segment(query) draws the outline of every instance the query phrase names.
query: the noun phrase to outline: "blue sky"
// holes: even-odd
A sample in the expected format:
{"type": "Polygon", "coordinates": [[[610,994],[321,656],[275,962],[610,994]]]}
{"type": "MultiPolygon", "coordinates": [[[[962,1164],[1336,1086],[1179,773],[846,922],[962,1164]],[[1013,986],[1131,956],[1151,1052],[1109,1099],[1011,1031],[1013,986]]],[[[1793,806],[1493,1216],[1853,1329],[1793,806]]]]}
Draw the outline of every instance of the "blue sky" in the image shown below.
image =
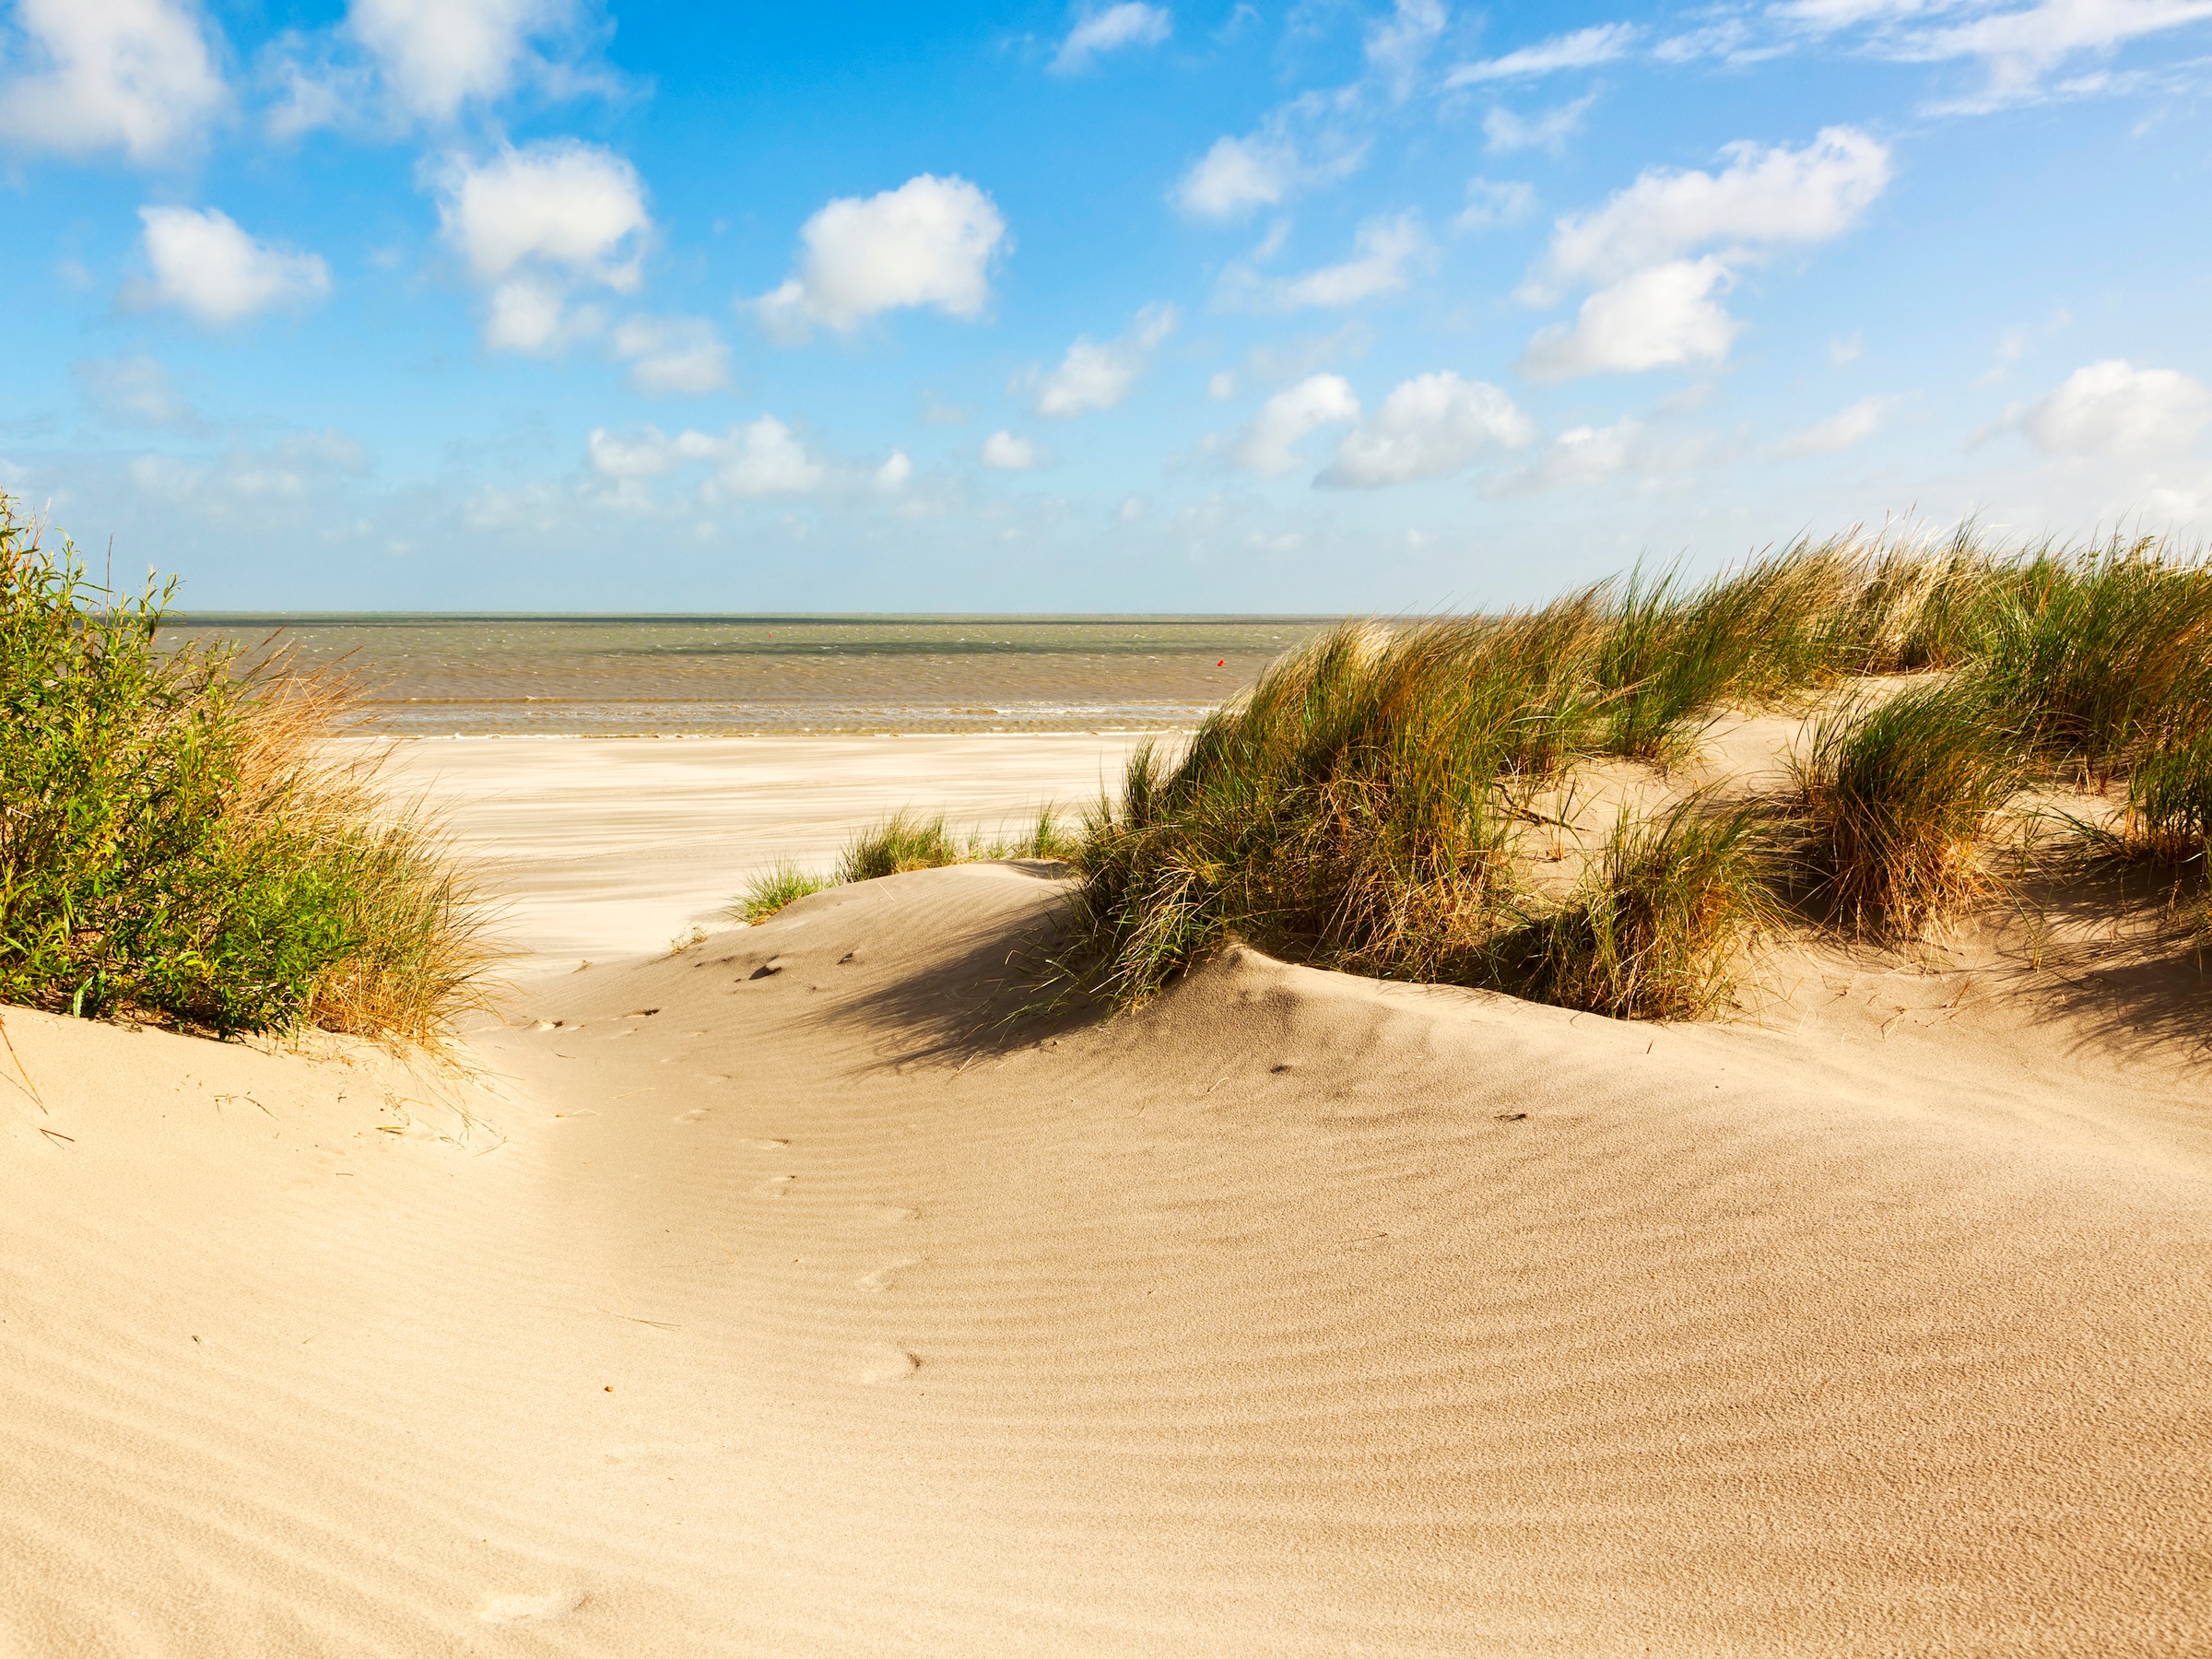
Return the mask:
{"type": "Polygon", "coordinates": [[[582,0],[361,0],[319,6],[161,0],[14,0],[0,8],[0,169],[14,222],[0,247],[0,484],[125,571],[159,564],[201,608],[1401,610],[1532,600],[1650,555],[1714,564],[1780,538],[1898,519],[1934,529],[1971,513],[2008,535],[2212,528],[2210,0],[1807,0],[1688,7],[1201,5],[601,8],[582,0]]]}

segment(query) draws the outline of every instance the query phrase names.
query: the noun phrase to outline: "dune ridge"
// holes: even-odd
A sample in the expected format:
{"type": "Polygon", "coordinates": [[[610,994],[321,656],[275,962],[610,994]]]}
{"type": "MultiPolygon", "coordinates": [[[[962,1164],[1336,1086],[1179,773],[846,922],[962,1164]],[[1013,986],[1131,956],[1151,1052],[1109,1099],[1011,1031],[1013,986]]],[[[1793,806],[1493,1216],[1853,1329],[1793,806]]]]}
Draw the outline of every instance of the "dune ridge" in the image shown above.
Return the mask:
{"type": "Polygon", "coordinates": [[[1983,1004],[1912,1034],[1849,998],[1796,1026],[1630,1027],[1475,992],[1365,982],[1232,951],[1132,1018],[979,1040],[975,1023],[1064,888],[1042,868],[985,865],[828,891],[684,953],[530,982],[522,1011],[469,1037],[483,1075],[440,1096],[359,1051],[311,1059],[10,1012],[7,1026],[48,1108],[9,1094],[0,1437],[0,1646],[29,1653],[2176,1653],[2208,1630],[2212,1152],[2200,1076],[2184,1052],[2083,1053],[2080,1029],[1983,1004]]]}

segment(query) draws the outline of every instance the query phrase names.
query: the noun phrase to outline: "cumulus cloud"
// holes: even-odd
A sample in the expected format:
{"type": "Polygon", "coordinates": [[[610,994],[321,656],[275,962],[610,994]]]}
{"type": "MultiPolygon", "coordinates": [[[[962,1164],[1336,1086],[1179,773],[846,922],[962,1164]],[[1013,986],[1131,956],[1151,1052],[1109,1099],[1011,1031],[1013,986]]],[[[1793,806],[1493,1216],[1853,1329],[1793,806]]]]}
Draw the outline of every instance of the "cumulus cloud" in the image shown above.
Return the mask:
{"type": "Polygon", "coordinates": [[[979,458],[985,466],[1000,471],[1028,471],[1040,465],[1040,455],[1036,446],[1030,440],[999,429],[985,439],[979,451],[979,458]]]}
{"type": "Polygon", "coordinates": [[[2065,456],[2136,456],[2171,453],[2193,445],[2212,413],[2212,393],[2196,378],[2171,369],[2137,369],[2123,359],[2099,360],[2077,370],[2043,400],[2016,416],[2020,429],[2045,453],[2065,456]]]}
{"type": "Polygon", "coordinates": [[[896,309],[929,308],[963,320],[981,316],[991,300],[989,276],[993,260],[1008,243],[1005,220],[988,194],[965,179],[923,174],[870,198],[835,198],[808,219],[801,231],[803,251],[793,276],[751,305],[771,335],[787,343],[804,340],[817,325],[848,333],[873,316],[896,309]]]}
{"type": "Polygon", "coordinates": [[[230,97],[217,65],[212,26],[191,0],[17,0],[13,19],[17,48],[0,78],[0,137],[16,146],[80,155],[117,149],[136,164],[155,163],[194,144],[229,108],[230,97]]]}
{"type": "Polygon", "coordinates": [[[616,356],[629,361],[629,378],[635,388],[648,395],[699,394],[723,388],[729,383],[729,349],[712,323],[700,318],[632,316],[615,328],[611,341],[616,356]]]}
{"type": "Polygon", "coordinates": [[[125,287],[124,302],[138,308],[171,307],[212,326],[225,326],[268,309],[308,304],[326,295],[330,287],[328,268],[322,257],[278,243],[258,241],[218,209],[195,210],[179,206],[141,206],[144,253],[151,275],[125,287]]]}
{"type": "Polygon", "coordinates": [[[1900,403],[1893,396],[1871,395],[1859,400],[1831,417],[1785,439],[1777,447],[1778,453],[1793,457],[1843,452],[1875,436],[1900,403]]]}
{"type": "Polygon", "coordinates": [[[1494,58],[1470,63],[1454,69],[1444,80],[1447,89],[1497,81],[1546,76],[1564,70],[1592,67],[1612,62],[1625,55],[1641,32],[1634,24],[1614,23],[1591,27],[1560,35],[1494,58]]]}
{"type": "Polygon", "coordinates": [[[1126,0],[1083,16],[1069,31],[1048,68],[1052,74],[1071,75],[1086,70],[1100,54],[1133,48],[1157,46],[1171,38],[1173,19],[1166,8],[1145,4],[1138,0],[1126,0]]]}
{"type": "Polygon", "coordinates": [[[1533,337],[1521,366],[1533,379],[1550,381],[1599,372],[1635,372],[1724,359],[1740,327],[1712,295],[1726,287],[1731,275],[1716,257],[1695,261],[1672,261],[1637,273],[1585,300],[1574,324],[1548,326],[1533,337]]]}
{"type": "Polygon", "coordinates": [[[1061,362],[1040,384],[1035,406],[1041,415],[1064,418],[1114,407],[1124,401],[1148,363],[1150,355],[1173,331],[1178,318],[1171,305],[1155,305],[1141,310],[1129,330],[1117,339],[1101,344],[1081,336],[1069,348],[1061,362]]]}
{"type": "Polygon", "coordinates": [[[268,122],[277,136],[290,136],[319,127],[373,124],[401,129],[418,124],[451,125],[473,109],[488,108],[530,83],[559,95],[610,87],[616,77],[584,70],[576,58],[590,42],[578,0],[352,0],[342,21],[329,29],[287,32],[264,55],[261,78],[279,90],[268,122]]]}
{"type": "Polygon", "coordinates": [[[1546,268],[1551,280],[1608,282],[1702,246],[1720,244],[1740,249],[1776,244],[1812,244],[1834,239],[1853,227],[1886,188],[1893,173],[1888,147],[1853,127],[1827,127],[1799,150],[1744,142],[1724,147],[1728,165],[1717,172],[1650,169],[1592,214],[1563,217],[1555,229],[1546,268]]]}
{"type": "Polygon", "coordinates": [[[1536,436],[1534,422],[1501,388],[1444,371],[1417,376],[1394,388],[1372,416],[1345,437],[1333,462],[1316,480],[1328,488],[1375,488],[1446,476],[1459,471],[1485,453],[1525,448],[1536,436]]]}
{"type": "Polygon", "coordinates": [[[872,481],[877,488],[887,493],[900,491],[911,478],[913,469],[911,458],[901,450],[894,448],[875,472],[872,481]]]}
{"type": "Polygon", "coordinates": [[[1483,124],[1486,148],[1489,153],[1502,155],[1537,148],[1554,156],[1563,153],[1567,141],[1579,133],[1588,111],[1595,101],[1594,93],[1531,117],[1522,117],[1501,107],[1494,107],[1486,113],[1483,124]]]}
{"type": "Polygon", "coordinates": [[[575,288],[591,285],[630,293],[641,284],[643,245],[652,229],[641,182],[629,161],[609,150],[571,139],[553,139],[503,149],[485,162],[450,161],[440,170],[438,210],[444,237],[463,258],[471,277],[491,288],[485,338],[489,349],[555,350],[597,324],[594,312],[571,313],[568,301],[575,288]]]}
{"type": "Polygon", "coordinates": [[[814,492],[833,480],[833,468],[809,450],[790,428],[772,416],[764,415],[750,422],[735,424],[720,436],[688,429],[671,439],[652,425],[628,436],[595,428],[589,436],[586,452],[594,470],[618,485],[665,476],[692,463],[703,463],[711,469],[700,493],[706,501],[814,492]]]}
{"type": "Polygon", "coordinates": [[[1359,229],[1352,258],[1297,276],[1278,278],[1264,277],[1241,262],[1224,272],[1219,290],[1221,302],[1260,312],[1282,312],[1312,308],[1344,308],[1406,287],[1411,270],[1430,254],[1430,243],[1418,214],[1408,212],[1393,218],[1371,219],[1359,229]]]}
{"type": "Polygon", "coordinates": [[[1268,398],[1250,424],[1232,442],[1227,456],[1231,465],[1265,477],[1290,473],[1302,464],[1294,447],[1324,425],[1357,423],[1362,410],[1348,382],[1337,375],[1316,374],[1268,398]]]}
{"type": "Polygon", "coordinates": [[[1594,211],[1559,219],[1545,261],[1523,290],[1524,299],[1547,304],[1571,284],[1603,285],[1583,303],[1577,322],[1539,331],[1524,359],[1528,372],[1548,380],[1599,371],[1632,371],[1724,359],[1739,327],[1714,297],[1731,284],[1734,269],[1776,245],[1818,243],[1848,231],[1886,188],[1892,173],[1888,148],[1855,128],[1831,126],[1800,149],[1740,143],[1724,148],[1728,164],[1719,171],[1648,170],[1594,211]],[[1682,255],[1717,244],[1718,250],[1693,260],[1682,255]]]}

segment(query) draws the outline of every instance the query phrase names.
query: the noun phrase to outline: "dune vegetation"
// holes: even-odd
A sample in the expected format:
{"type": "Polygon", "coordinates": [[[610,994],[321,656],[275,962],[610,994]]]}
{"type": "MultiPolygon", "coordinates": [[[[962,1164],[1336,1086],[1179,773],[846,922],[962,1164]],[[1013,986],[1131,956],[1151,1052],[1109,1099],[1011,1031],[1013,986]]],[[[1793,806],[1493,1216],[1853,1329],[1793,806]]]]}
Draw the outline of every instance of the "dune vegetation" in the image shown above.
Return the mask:
{"type": "Polygon", "coordinates": [[[959,864],[1011,859],[1066,860],[1072,856],[1077,843],[1046,804],[1032,825],[1018,835],[954,832],[944,815],[924,816],[903,808],[850,837],[831,873],[809,872],[789,860],[780,860],[753,877],[724,912],[730,919],[750,924],[767,920],[797,900],[830,887],[959,864]]]}
{"type": "Polygon", "coordinates": [[[2156,541],[1998,549],[1967,531],[1933,548],[1848,537],[1792,546],[1697,585],[1674,573],[1602,582],[1529,613],[1405,623],[1347,622],[1278,662],[1174,752],[1150,746],[1132,759],[1119,794],[1090,812],[1071,858],[1082,880],[1053,973],[1062,988],[1132,1007],[1206,953],[1236,939],[1288,959],[1368,975],[1479,986],[1621,1017],[1697,1018],[1724,1006],[1746,949],[1783,928],[1831,928],[1896,943],[1924,939],[2001,882],[1994,846],[2033,791],[2122,791],[2119,812],[2061,825],[2085,849],[2167,865],[2177,882],[2200,872],[2212,806],[2212,569],[2156,541]],[[1539,891],[1520,848],[1542,798],[1605,762],[1679,768],[1723,712],[1819,712],[1781,788],[1749,798],[1715,782],[1642,818],[1626,809],[1570,893],[1539,891]]]}
{"type": "Polygon", "coordinates": [[[321,1029],[435,1047],[456,1012],[473,999],[492,958],[481,906],[427,818],[386,806],[373,789],[374,759],[331,759],[323,741],[341,727],[357,693],[343,676],[297,674],[279,652],[249,660],[225,649],[168,649],[156,637],[174,584],[122,594],[93,582],[74,547],[49,545],[9,499],[0,496],[0,1001],[87,1017],[149,1020],[224,1035],[321,1029]]]}

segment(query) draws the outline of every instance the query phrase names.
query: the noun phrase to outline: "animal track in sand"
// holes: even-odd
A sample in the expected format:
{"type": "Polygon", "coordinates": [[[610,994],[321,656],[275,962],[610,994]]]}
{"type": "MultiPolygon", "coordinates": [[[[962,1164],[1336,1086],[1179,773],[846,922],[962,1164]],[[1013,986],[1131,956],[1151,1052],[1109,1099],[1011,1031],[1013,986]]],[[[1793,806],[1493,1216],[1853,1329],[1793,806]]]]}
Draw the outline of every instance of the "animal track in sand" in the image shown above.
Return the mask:
{"type": "Polygon", "coordinates": [[[494,1597],[477,1611],[477,1618],[486,1623],[508,1623],[535,1620],[550,1620],[567,1617],[580,1608],[585,1600],[584,1594],[575,1591],[558,1591],[541,1594],[517,1594],[494,1597]]]}
{"type": "Polygon", "coordinates": [[[869,1344],[851,1373],[857,1382],[869,1384],[885,1384],[903,1382],[914,1372],[919,1363],[915,1356],[890,1343],[869,1344]]]}
{"type": "Polygon", "coordinates": [[[857,1278],[854,1282],[856,1288],[872,1292],[881,1292],[889,1288],[896,1277],[909,1268],[921,1265],[921,1258],[900,1258],[857,1278]]]}

